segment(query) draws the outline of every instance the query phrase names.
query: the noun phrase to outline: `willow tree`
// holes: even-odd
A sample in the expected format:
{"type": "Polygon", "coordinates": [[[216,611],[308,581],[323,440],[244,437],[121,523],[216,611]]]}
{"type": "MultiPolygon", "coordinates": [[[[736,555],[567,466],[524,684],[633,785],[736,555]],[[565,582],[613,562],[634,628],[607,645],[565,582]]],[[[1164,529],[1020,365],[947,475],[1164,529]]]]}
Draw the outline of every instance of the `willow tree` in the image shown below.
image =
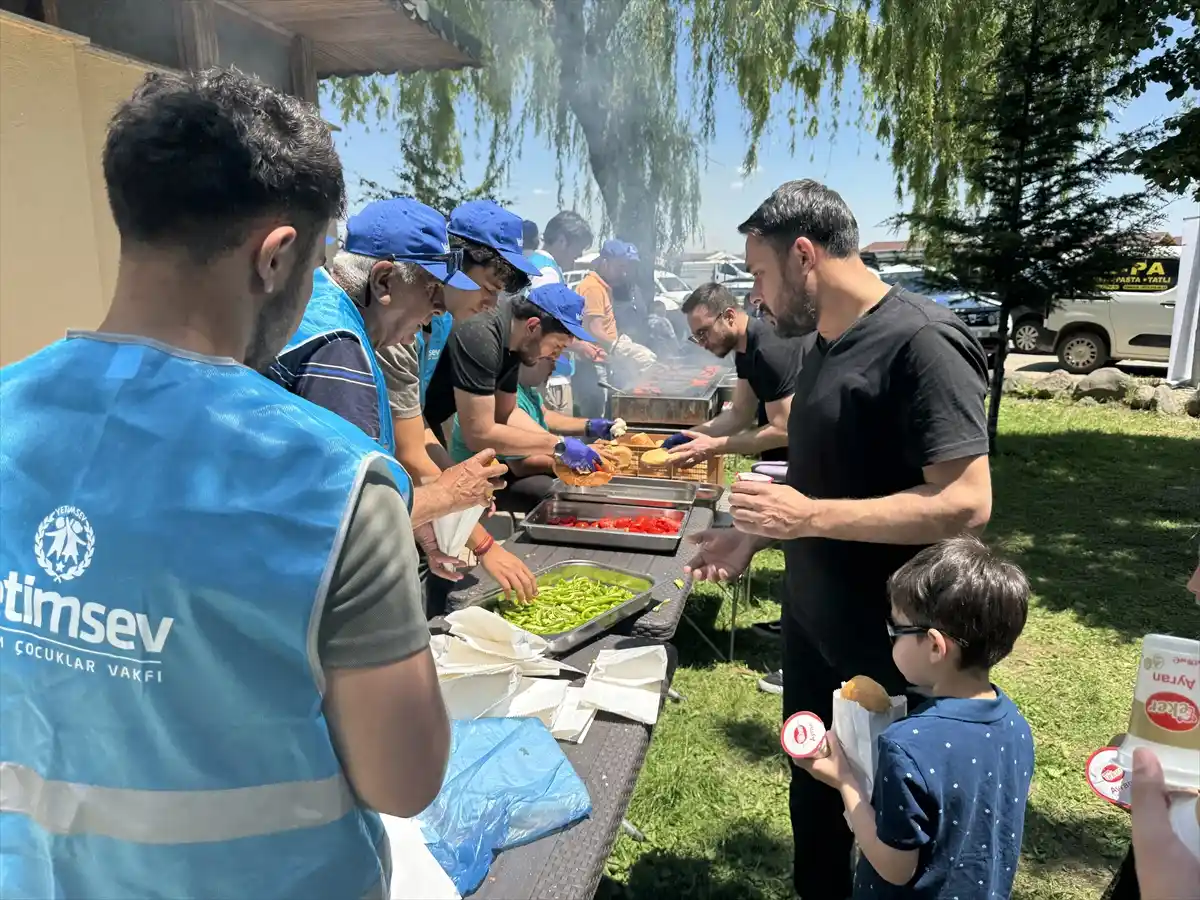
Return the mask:
{"type": "Polygon", "coordinates": [[[817,137],[848,123],[871,126],[889,149],[898,194],[920,209],[955,196],[967,137],[950,126],[963,99],[984,86],[1002,17],[1001,0],[844,0],[838,4],[805,0],[438,0],[441,11],[483,40],[487,55],[480,70],[332,80],[323,88],[344,119],[394,124],[432,160],[451,169],[462,166],[461,134],[472,128],[488,145],[487,174],[502,181],[530,131],[554,148],[559,203],[589,207],[598,197],[606,220],[618,236],[636,243],[650,259],[657,248],[677,248],[698,231],[698,172],[718,128],[735,128],[745,135],[744,168],[755,168],[764,138],[777,130],[787,136],[794,152],[797,136],[817,137]],[[724,84],[733,87],[743,106],[740,121],[718,121],[715,98],[724,84]],[[844,76],[857,68],[862,91],[843,99],[844,76]]]}

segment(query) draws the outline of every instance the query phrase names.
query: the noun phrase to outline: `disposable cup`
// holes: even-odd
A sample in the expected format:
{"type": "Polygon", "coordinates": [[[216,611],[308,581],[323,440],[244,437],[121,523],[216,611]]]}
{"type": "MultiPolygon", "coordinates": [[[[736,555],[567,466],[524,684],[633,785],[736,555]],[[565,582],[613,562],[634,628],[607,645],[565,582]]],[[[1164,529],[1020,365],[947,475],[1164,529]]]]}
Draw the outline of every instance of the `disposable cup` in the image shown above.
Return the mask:
{"type": "Polygon", "coordinates": [[[781,744],[785,752],[794,759],[807,759],[828,755],[828,745],[826,739],[826,729],[821,719],[812,712],[802,711],[794,714],[786,720],[781,731],[781,744]]]}
{"type": "Polygon", "coordinates": [[[1171,788],[1200,790],[1200,641],[1168,635],[1150,634],[1145,637],[1127,732],[1118,746],[1118,765],[1130,772],[1133,767],[1132,752],[1139,747],[1147,747],[1153,751],[1162,764],[1166,784],[1171,788]]]}
{"type": "Polygon", "coordinates": [[[767,475],[759,473],[749,472],[739,472],[736,476],[736,481],[764,483],[773,483],[774,479],[767,475]]]}

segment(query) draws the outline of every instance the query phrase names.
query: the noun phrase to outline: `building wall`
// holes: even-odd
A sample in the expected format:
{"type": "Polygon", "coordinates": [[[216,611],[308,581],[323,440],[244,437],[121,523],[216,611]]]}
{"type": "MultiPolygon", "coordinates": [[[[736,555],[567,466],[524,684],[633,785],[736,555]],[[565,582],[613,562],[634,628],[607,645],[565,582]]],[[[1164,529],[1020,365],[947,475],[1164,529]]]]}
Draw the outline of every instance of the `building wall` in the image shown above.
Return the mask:
{"type": "Polygon", "coordinates": [[[61,337],[68,328],[95,328],[104,314],[116,281],[118,241],[107,203],[100,163],[106,123],[117,103],[130,94],[149,66],[96,49],[84,38],[5,13],[0,13],[0,308],[0,365],[10,363],[61,337]]]}

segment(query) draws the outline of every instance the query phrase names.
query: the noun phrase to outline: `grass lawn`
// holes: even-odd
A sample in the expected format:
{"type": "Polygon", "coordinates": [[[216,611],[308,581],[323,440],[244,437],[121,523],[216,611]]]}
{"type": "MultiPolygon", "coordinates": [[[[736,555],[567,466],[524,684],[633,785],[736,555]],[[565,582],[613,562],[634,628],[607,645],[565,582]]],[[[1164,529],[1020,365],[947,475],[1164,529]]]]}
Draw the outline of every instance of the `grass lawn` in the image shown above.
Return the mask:
{"type": "MultiPolygon", "coordinates": [[[[1160,630],[1188,636],[1200,633],[1200,611],[1183,588],[1196,563],[1200,528],[1200,425],[1193,419],[1168,419],[1119,407],[1090,407],[1004,399],[999,454],[993,461],[995,502],[988,540],[1002,547],[1028,572],[1036,592],[1027,627],[1013,655],[996,670],[995,678],[1029,718],[1037,744],[1037,770],[1026,822],[1022,863],[1013,897],[1029,900],[1096,898],[1106,884],[1128,841],[1128,816],[1094,797],[1082,777],[1086,756],[1125,728],[1142,635],[1160,630]]],[[[736,661],[719,663],[685,623],[676,636],[681,661],[674,685],[688,700],[664,709],[628,815],[646,834],[646,844],[619,837],[598,897],[643,900],[680,897],[701,900],[770,900],[790,898],[791,841],[786,801],[787,768],[778,746],[779,698],[756,691],[758,674],[778,666],[778,647],[747,630],[748,623],[778,616],[772,593],[781,575],[783,554],[773,550],[756,558],[753,607],[739,612],[736,661]]],[[[717,587],[703,586],[688,611],[720,647],[728,647],[729,604],[717,587]]]]}

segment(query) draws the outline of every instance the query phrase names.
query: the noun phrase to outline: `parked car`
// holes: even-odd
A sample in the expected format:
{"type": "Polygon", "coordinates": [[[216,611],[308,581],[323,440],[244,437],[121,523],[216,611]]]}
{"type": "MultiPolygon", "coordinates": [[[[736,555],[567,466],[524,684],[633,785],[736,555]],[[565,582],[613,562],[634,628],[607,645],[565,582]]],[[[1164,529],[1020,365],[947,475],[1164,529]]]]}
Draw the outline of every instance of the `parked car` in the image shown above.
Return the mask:
{"type": "MultiPolygon", "coordinates": [[[[663,302],[668,312],[678,311],[686,297],[691,293],[692,289],[683,279],[671,272],[656,269],[654,273],[655,281],[655,299],[663,302]]],[[[565,285],[573,289],[580,283],[590,270],[586,269],[575,269],[564,272],[565,285]]]]}
{"type": "Polygon", "coordinates": [[[1010,311],[1009,334],[1013,347],[1017,352],[1029,354],[1039,352],[1039,345],[1041,341],[1041,332],[1044,326],[1045,317],[1043,313],[1028,306],[1021,306],[1010,311]]]}
{"type": "Polygon", "coordinates": [[[683,302],[692,291],[692,287],[681,277],[668,271],[656,269],[654,273],[655,283],[655,299],[663,302],[668,311],[679,310],[683,302]]]}
{"type": "Polygon", "coordinates": [[[1068,300],[1050,313],[1041,332],[1038,348],[1056,354],[1061,366],[1070,373],[1085,374],[1112,362],[1127,359],[1168,362],[1174,312],[1177,299],[1179,274],[1179,258],[1164,257],[1133,260],[1128,268],[1113,279],[1112,289],[1102,300],[1068,300]]]}
{"type": "Polygon", "coordinates": [[[1000,304],[996,301],[954,288],[947,289],[945,278],[925,269],[904,265],[896,265],[882,268],[877,274],[886,283],[892,285],[898,284],[913,292],[921,294],[938,303],[949,307],[977,339],[985,350],[990,366],[999,347],[999,320],[1000,304]]]}

